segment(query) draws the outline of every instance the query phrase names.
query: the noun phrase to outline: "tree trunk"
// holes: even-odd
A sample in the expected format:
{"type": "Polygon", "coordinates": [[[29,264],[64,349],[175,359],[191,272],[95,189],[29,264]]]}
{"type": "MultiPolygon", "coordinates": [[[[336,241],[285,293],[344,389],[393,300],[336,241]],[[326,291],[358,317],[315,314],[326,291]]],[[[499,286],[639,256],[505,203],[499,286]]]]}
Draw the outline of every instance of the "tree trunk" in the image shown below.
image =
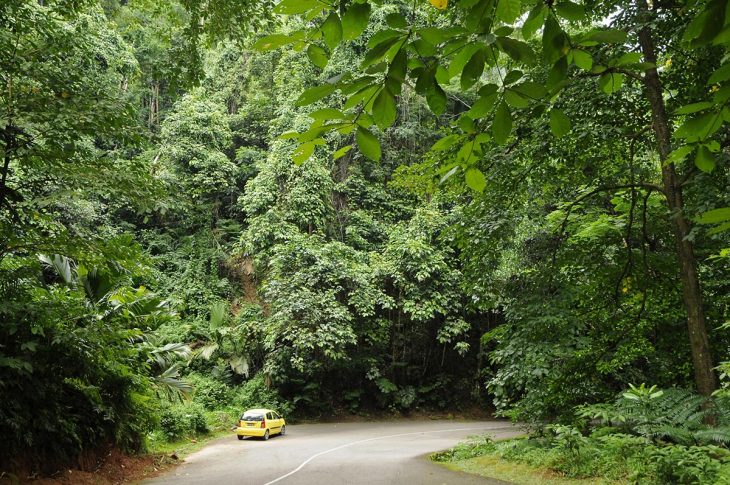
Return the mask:
{"type": "MultiPolygon", "coordinates": [[[[651,105],[653,128],[657,140],[664,190],[671,216],[676,242],[681,275],[683,299],[687,315],[688,330],[694,369],[696,387],[700,394],[708,396],[717,388],[717,383],[710,349],[696,260],[691,242],[687,238],[690,231],[690,226],[683,212],[683,202],[682,189],[674,165],[665,163],[671,151],[671,130],[662,94],[662,86],[656,67],[645,71],[644,81],[647,97],[651,105]]],[[[644,24],[638,35],[641,48],[646,62],[656,63],[653,41],[648,27],[644,24]]],[[[648,10],[645,0],[639,0],[638,5],[646,20],[648,10]]]]}

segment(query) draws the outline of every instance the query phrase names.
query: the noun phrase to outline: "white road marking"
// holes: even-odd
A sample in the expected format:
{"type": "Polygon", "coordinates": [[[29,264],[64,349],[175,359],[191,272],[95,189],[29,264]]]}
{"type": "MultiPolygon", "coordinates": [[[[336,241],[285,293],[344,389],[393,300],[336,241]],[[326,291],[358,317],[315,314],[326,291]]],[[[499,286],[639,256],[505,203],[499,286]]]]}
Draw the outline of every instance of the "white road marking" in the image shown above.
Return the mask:
{"type": "Polygon", "coordinates": [[[481,427],[460,428],[440,430],[413,432],[382,436],[359,440],[335,447],[315,454],[303,462],[295,469],[290,472],[264,484],[265,485],[270,485],[280,481],[293,475],[299,471],[315,458],[347,447],[362,443],[378,440],[398,437],[431,433],[465,431],[476,430],[495,431],[507,429],[512,429],[512,427],[489,428],[481,427]]]}

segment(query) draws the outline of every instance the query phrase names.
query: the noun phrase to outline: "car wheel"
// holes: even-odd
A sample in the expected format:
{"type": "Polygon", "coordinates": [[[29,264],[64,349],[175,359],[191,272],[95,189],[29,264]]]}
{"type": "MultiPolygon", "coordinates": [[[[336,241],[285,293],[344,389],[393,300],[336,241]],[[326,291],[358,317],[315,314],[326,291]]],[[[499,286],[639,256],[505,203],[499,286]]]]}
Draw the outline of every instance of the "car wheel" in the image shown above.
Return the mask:
{"type": "Polygon", "coordinates": [[[264,437],[263,435],[263,440],[268,440],[270,435],[268,428],[265,432],[264,437]]]}
{"type": "Polygon", "coordinates": [[[282,426],[280,431],[280,435],[284,436],[286,433],[286,426],[284,426],[286,425],[282,426]]]}
{"type": "Polygon", "coordinates": [[[239,435],[237,436],[238,440],[243,440],[244,438],[244,436],[239,435]]]}

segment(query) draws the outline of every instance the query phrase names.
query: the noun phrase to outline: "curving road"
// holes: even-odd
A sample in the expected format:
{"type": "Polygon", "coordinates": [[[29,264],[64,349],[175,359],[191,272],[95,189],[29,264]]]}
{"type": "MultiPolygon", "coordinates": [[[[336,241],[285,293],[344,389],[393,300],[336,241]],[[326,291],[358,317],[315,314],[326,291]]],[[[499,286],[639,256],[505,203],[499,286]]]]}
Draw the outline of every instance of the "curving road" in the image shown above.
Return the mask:
{"type": "Polygon", "coordinates": [[[233,435],[213,442],[201,450],[188,456],[184,463],[162,476],[142,482],[146,485],[163,484],[190,485],[194,484],[311,485],[345,484],[349,485],[406,484],[421,485],[502,484],[507,483],[450,471],[430,462],[426,454],[451,447],[471,435],[487,433],[499,439],[520,434],[520,429],[505,421],[400,421],[380,422],[290,425],[285,437],[275,436],[267,441],[250,438],[240,441],[233,435]]]}

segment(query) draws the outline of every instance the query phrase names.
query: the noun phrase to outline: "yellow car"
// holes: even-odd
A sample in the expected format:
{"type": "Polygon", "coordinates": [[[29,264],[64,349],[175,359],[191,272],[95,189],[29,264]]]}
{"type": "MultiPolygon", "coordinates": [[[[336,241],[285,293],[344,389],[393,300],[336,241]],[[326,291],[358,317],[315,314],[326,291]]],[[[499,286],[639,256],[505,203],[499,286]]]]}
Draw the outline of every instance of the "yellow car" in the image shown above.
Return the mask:
{"type": "Polygon", "coordinates": [[[253,409],[247,411],[241,416],[236,429],[236,433],[239,440],[243,440],[247,436],[253,436],[262,438],[267,441],[271,434],[276,434],[285,435],[286,431],[286,423],[283,417],[274,411],[269,409],[253,409]]]}

